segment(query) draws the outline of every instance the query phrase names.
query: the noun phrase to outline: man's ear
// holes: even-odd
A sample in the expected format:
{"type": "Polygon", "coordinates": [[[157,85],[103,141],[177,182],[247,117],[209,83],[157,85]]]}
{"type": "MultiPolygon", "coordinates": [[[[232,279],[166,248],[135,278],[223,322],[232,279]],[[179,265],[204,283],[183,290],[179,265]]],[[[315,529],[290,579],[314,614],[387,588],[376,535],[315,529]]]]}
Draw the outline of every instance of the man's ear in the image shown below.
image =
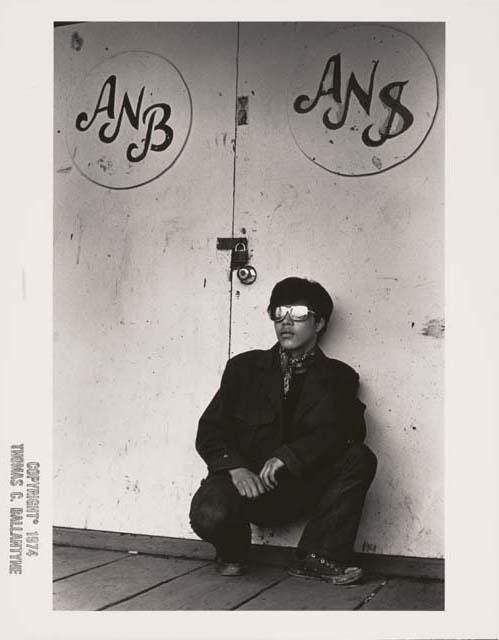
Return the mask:
{"type": "Polygon", "coordinates": [[[320,317],[315,320],[315,329],[316,333],[318,333],[324,328],[325,324],[325,319],[321,317],[320,317]]]}

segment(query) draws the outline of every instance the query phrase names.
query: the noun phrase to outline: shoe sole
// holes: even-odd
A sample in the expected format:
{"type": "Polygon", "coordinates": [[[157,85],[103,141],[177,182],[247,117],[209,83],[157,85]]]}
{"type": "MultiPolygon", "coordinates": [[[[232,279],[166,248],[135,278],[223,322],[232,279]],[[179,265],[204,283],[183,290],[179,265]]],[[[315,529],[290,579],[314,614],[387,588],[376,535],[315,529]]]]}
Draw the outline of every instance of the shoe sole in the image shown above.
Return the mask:
{"type": "Polygon", "coordinates": [[[290,576],[302,578],[308,578],[328,582],[335,585],[347,585],[358,581],[362,577],[363,573],[362,568],[355,571],[348,572],[348,574],[340,576],[332,576],[324,574],[313,574],[305,571],[301,571],[298,569],[289,569],[288,573],[290,576]]]}

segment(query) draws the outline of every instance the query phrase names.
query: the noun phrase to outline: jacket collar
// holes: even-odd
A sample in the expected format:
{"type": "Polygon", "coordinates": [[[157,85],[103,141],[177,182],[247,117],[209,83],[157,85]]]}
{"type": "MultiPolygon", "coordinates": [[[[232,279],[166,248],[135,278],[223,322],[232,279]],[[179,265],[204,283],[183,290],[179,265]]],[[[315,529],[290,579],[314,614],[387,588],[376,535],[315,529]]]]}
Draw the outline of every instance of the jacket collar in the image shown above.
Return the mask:
{"type": "Polygon", "coordinates": [[[267,350],[262,351],[257,361],[257,366],[268,371],[278,364],[278,360],[279,344],[277,341],[273,346],[273,347],[267,350]]]}
{"type": "MultiPolygon", "coordinates": [[[[314,361],[307,374],[295,413],[295,420],[299,420],[305,413],[321,400],[327,389],[327,383],[330,376],[327,364],[327,358],[321,349],[317,346],[314,361]]],[[[265,373],[262,380],[265,392],[274,407],[278,407],[280,415],[281,411],[282,389],[282,382],[279,358],[279,344],[278,342],[270,349],[262,352],[257,362],[257,366],[265,373]]]]}
{"type": "MultiPolygon", "coordinates": [[[[262,351],[256,365],[261,369],[269,370],[275,367],[279,368],[279,343],[277,342],[270,349],[262,351]]],[[[317,369],[320,373],[322,377],[327,371],[327,358],[318,345],[315,349],[316,354],[314,360],[314,364],[312,369],[317,369]]]]}

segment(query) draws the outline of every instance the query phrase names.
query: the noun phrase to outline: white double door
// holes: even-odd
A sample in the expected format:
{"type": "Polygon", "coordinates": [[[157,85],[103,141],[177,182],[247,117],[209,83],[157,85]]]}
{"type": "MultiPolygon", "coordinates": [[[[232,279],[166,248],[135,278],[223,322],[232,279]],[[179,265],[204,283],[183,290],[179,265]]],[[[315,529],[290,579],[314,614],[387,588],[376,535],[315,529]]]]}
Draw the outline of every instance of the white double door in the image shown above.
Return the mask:
{"type": "MultiPolygon", "coordinates": [[[[289,275],[305,275],[321,281],[334,294],[338,314],[324,350],[359,369],[366,383],[363,399],[369,401],[401,384],[417,350],[427,346],[406,327],[406,314],[419,302],[429,313],[438,314],[439,286],[414,289],[418,266],[429,270],[428,255],[415,256],[409,265],[402,255],[426,220],[397,221],[394,211],[409,193],[413,209],[423,209],[416,192],[438,157],[438,142],[430,140],[410,166],[368,178],[342,178],[314,164],[298,148],[288,122],[289,85],[308,48],[336,28],[332,24],[85,23],[55,29],[54,212],[54,321],[55,385],[54,483],[55,525],[193,538],[187,518],[190,498],[205,470],[193,447],[198,418],[216,389],[228,355],[250,348],[269,348],[275,337],[265,311],[273,283],[289,275]],[[186,144],[174,164],[154,180],[134,188],[114,189],[91,182],[75,165],[68,146],[68,110],[77,89],[93,69],[115,56],[132,51],[155,53],[173,63],[185,82],[192,102],[192,123],[186,144]],[[246,237],[257,280],[245,286],[230,269],[230,252],[217,249],[217,238],[246,237]],[[384,379],[376,372],[388,349],[398,347],[384,379]],[[378,340],[382,326],[386,340],[378,340]]],[[[402,517],[393,541],[383,549],[383,530],[374,514],[398,475],[390,469],[374,495],[362,536],[377,543],[377,552],[403,553],[409,536],[402,517]]],[[[409,421],[414,407],[399,403],[395,408],[397,421],[409,421]]],[[[298,531],[293,528],[273,538],[276,543],[294,543],[298,531]]],[[[439,351],[428,347],[422,356],[438,364],[439,351]]],[[[126,86],[126,68],[121,68],[117,86],[126,86]]],[[[408,460],[414,451],[405,443],[399,443],[408,460]]],[[[431,542],[419,552],[432,555],[431,542]]],[[[145,64],[144,83],[147,87],[148,70],[145,64]]],[[[381,419],[373,412],[374,425],[381,419]]]]}

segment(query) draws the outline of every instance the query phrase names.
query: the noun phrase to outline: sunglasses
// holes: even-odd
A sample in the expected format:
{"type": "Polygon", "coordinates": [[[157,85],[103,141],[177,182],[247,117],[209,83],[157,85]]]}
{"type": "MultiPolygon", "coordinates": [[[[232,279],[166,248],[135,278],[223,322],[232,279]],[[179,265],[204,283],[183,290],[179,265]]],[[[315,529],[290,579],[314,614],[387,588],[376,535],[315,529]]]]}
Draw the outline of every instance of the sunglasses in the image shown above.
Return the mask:
{"type": "Polygon", "coordinates": [[[315,315],[315,312],[305,305],[280,305],[269,311],[270,318],[275,322],[282,322],[289,312],[289,316],[292,321],[302,322],[307,320],[311,315],[315,315]]]}

